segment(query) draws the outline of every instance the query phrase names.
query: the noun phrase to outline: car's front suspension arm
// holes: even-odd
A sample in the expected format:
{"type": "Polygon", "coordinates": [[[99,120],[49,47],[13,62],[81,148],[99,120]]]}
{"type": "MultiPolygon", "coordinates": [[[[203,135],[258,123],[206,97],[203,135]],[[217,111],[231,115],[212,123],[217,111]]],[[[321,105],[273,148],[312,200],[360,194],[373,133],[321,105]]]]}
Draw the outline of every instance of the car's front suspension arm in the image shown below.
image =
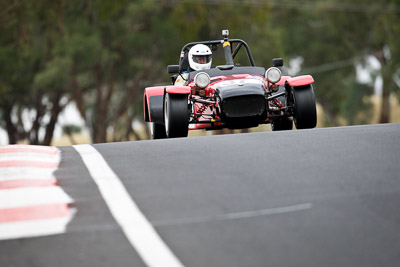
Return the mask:
{"type": "Polygon", "coordinates": [[[272,100],[278,97],[285,96],[286,94],[286,92],[282,92],[268,97],[267,98],[268,101],[272,100]]]}
{"type": "Polygon", "coordinates": [[[216,103],[216,101],[213,101],[201,99],[195,98],[191,98],[190,100],[194,102],[203,103],[201,104],[215,105],[216,103]]]}

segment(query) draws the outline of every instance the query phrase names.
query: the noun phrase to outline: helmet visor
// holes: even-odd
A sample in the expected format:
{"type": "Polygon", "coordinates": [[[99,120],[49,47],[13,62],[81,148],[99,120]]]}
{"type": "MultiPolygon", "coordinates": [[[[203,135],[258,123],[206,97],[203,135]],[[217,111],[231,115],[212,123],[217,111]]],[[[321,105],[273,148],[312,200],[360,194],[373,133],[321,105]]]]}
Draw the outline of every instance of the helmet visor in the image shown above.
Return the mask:
{"type": "Polygon", "coordinates": [[[193,58],[193,62],[200,64],[206,64],[211,62],[212,56],[213,55],[193,55],[192,60],[193,58]]]}

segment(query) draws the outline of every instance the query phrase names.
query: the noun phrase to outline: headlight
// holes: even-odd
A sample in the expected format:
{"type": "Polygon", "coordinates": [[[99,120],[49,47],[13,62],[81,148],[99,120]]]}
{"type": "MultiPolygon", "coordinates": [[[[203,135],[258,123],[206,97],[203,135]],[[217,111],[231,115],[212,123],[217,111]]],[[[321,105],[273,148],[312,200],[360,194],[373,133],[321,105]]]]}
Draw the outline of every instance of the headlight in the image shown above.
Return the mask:
{"type": "Polygon", "coordinates": [[[281,72],[278,68],[274,67],[271,67],[266,71],[265,76],[268,80],[269,82],[274,83],[279,82],[281,78],[281,72]]]}
{"type": "Polygon", "coordinates": [[[208,86],[210,82],[210,77],[207,73],[203,72],[199,72],[201,73],[197,73],[194,78],[194,81],[197,87],[202,88],[204,88],[208,86]]]}

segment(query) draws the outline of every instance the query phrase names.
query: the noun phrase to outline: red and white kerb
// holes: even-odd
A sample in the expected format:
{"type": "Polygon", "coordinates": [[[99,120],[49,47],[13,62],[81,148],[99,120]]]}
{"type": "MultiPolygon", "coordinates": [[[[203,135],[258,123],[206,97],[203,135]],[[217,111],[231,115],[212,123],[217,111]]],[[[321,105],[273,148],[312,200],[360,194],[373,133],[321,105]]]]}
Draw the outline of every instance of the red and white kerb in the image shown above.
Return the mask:
{"type": "Polygon", "coordinates": [[[0,240],[41,236],[64,233],[68,223],[72,218],[75,211],[68,206],[74,201],[56,184],[54,173],[58,168],[61,158],[60,150],[55,147],[20,145],[0,146],[0,240]]]}

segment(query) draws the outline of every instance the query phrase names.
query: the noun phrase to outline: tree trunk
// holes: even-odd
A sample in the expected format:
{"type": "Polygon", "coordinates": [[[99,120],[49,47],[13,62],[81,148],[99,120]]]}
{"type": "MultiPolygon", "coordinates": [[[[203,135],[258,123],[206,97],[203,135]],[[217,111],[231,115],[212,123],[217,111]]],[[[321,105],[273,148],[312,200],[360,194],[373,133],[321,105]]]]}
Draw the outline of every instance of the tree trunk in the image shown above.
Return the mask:
{"type": "Polygon", "coordinates": [[[381,50],[377,52],[377,57],[381,64],[381,71],[383,82],[381,105],[379,123],[388,123],[390,119],[390,98],[391,86],[393,85],[393,81],[391,73],[388,66],[388,63],[385,57],[384,53],[383,48],[381,50]]]}
{"type": "Polygon", "coordinates": [[[45,145],[49,146],[51,143],[53,137],[55,126],[57,122],[60,111],[61,113],[62,108],[60,104],[60,101],[62,94],[61,92],[56,92],[53,101],[52,100],[53,106],[51,112],[51,116],[50,121],[46,128],[46,131],[45,136],[42,142],[42,145],[45,145]]]}
{"type": "Polygon", "coordinates": [[[385,87],[385,82],[384,82],[381,102],[380,113],[379,123],[388,123],[390,119],[390,91],[388,87],[387,89],[387,84],[385,87]]]}
{"type": "Polygon", "coordinates": [[[9,142],[9,144],[16,144],[17,140],[17,131],[11,119],[11,114],[12,108],[13,106],[7,103],[6,103],[3,109],[3,117],[6,123],[6,128],[8,136],[9,142]]]}
{"type": "Polygon", "coordinates": [[[80,114],[82,118],[86,121],[86,115],[85,106],[83,98],[83,91],[78,82],[76,78],[76,65],[75,60],[72,64],[70,76],[73,90],[73,99],[80,114]]]}
{"type": "Polygon", "coordinates": [[[393,80],[390,72],[387,65],[385,63],[381,62],[382,66],[382,74],[383,84],[381,101],[380,114],[379,123],[388,123],[390,120],[391,107],[390,106],[390,97],[391,87],[393,84],[393,80]]]}
{"type": "Polygon", "coordinates": [[[30,133],[30,144],[35,145],[39,144],[39,140],[40,122],[44,114],[42,113],[44,112],[42,104],[41,105],[42,96],[39,96],[39,93],[35,101],[36,117],[33,123],[30,133]]]}
{"type": "Polygon", "coordinates": [[[96,112],[94,121],[93,130],[93,143],[102,143],[107,142],[107,130],[108,122],[107,115],[109,106],[114,89],[114,73],[115,69],[114,65],[110,65],[110,76],[109,81],[107,86],[102,86],[103,82],[103,72],[102,68],[99,64],[97,67],[96,65],[97,87],[97,94],[96,99],[97,99],[95,111],[96,112]],[[102,91],[105,90],[105,93],[102,91]]]}
{"type": "Polygon", "coordinates": [[[93,131],[92,135],[93,135],[92,139],[93,143],[104,143],[106,138],[105,120],[104,115],[101,111],[105,109],[102,106],[104,105],[103,100],[103,72],[102,68],[100,64],[95,65],[96,79],[96,101],[94,110],[94,114],[92,114],[93,120],[93,131]]]}

